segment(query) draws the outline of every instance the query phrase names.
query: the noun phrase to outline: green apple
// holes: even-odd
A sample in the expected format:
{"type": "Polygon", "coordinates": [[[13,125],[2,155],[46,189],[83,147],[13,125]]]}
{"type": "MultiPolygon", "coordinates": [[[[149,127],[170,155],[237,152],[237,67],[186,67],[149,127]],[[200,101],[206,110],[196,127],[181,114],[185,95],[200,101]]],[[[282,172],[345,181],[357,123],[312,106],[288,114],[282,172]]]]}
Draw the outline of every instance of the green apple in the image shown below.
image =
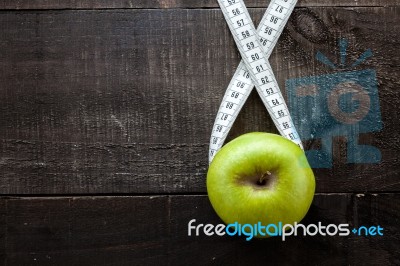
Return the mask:
{"type": "Polygon", "coordinates": [[[315,180],[314,175],[307,161],[304,151],[291,141],[276,134],[253,132],[241,136],[228,143],[218,152],[210,165],[207,175],[207,189],[209,198],[213,207],[221,219],[227,224],[238,222],[240,224],[256,224],[260,221],[263,225],[274,224],[293,224],[300,221],[306,214],[312,202],[315,189],[315,180]]]}

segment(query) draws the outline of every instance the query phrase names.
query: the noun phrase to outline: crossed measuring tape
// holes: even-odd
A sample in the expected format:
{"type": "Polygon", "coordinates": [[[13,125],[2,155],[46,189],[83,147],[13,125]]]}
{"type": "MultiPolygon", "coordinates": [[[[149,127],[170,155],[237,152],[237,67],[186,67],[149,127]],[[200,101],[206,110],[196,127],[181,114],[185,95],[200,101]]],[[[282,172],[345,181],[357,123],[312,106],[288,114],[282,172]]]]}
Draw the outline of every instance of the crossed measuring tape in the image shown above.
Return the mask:
{"type": "Polygon", "coordinates": [[[218,151],[222,146],[238,114],[248,97],[254,85],[255,86],[274,123],[281,135],[291,140],[303,149],[299,135],[296,130],[288,109],[270,65],[268,59],[290,15],[293,10],[297,0],[272,0],[261,21],[260,25],[256,31],[244,2],[241,0],[217,0],[220,6],[241,55],[242,59],[233,77],[228,86],[216,117],[211,135],[209,153],[209,162],[211,162],[218,151]]]}

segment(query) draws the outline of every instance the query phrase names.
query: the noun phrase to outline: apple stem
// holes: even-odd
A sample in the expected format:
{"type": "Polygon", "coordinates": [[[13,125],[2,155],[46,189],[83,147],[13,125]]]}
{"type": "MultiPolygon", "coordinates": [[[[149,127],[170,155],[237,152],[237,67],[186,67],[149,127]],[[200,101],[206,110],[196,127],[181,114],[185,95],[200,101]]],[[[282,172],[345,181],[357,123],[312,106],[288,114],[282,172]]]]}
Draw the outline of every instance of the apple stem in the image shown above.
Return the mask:
{"type": "Polygon", "coordinates": [[[271,175],[272,173],[268,171],[267,172],[263,174],[260,178],[259,183],[262,184],[263,184],[263,182],[266,177],[271,175]]]}

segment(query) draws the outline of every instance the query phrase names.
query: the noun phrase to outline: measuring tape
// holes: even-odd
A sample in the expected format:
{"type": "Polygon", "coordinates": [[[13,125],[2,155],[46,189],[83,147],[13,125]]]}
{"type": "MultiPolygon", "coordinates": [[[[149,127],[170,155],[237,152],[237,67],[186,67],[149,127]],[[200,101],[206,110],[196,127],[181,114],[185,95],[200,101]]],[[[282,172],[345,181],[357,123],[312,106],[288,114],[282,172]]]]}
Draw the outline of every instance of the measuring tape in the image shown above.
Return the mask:
{"type": "Polygon", "coordinates": [[[273,121],[281,135],[291,140],[303,149],[299,135],[296,130],[286,104],[271,68],[268,59],[290,15],[293,10],[297,0],[272,0],[256,31],[246,7],[242,0],[218,0],[226,21],[232,33],[237,46],[243,59],[240,63],[226,91],[215,120],[210,141],[209,158],[210,164],[217,152],[222,146],[239,112],[243,106],[251,91],[254,84],[273,121]]]}

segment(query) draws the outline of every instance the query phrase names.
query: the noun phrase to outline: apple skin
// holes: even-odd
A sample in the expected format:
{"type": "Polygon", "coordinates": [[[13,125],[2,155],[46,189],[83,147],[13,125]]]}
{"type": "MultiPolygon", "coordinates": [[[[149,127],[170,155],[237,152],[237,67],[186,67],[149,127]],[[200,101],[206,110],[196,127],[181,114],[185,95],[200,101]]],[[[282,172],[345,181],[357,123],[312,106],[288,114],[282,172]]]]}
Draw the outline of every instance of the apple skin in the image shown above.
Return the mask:
{"type": "Polygon", "coordinates": [[[315,190],[315,180],[313,172],[307,161],[304,151],[291,141],[276,134],[253,132],[241,136],[224,145],[212,160],[207,175],[207,188],[209,199],[214,209],[221,219],[227,224],[238,222],[240,224],[256,224],[260,221],[263,225],[274,224],[293,224],[302,220],[306,214],[312,202],[315,190]]]}

